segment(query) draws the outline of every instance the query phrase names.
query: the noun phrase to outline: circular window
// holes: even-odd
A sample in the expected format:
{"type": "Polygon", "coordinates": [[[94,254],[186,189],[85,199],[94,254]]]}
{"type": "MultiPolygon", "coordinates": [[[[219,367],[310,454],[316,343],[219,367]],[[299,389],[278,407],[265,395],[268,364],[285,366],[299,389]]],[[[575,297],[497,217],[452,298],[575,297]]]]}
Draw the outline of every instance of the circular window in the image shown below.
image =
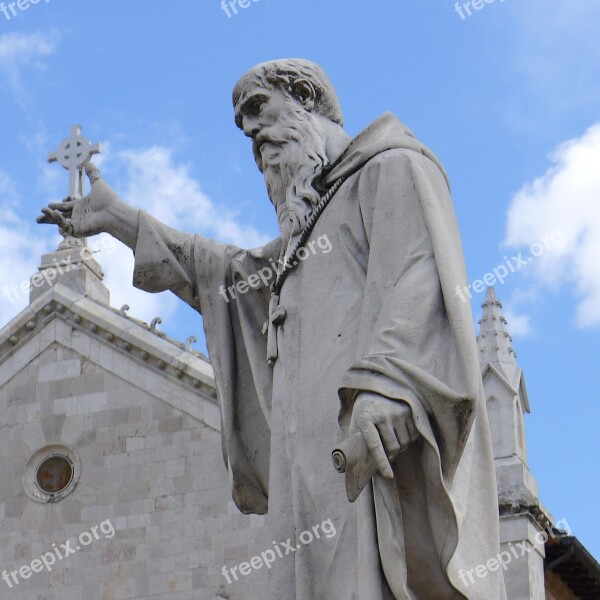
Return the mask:
{"type": "Polygon", "coordinates": [[[36,482],[41,491],[50,494],[55,494],[64,490],[71,483],[74,473],[73,463],[67,457],[59,455],[55,455],[44,460],[38,467],[36,475],[36,482]]]}
{"type": "Polygon", "coordinates": [[[80,462],[72,449],[64,444],[54,444],[38,450],[28,461],[23,472],[23,483],[26,493],[34,500],[45,503],[59,501],[75,489],[80,475],[80,462]]]}

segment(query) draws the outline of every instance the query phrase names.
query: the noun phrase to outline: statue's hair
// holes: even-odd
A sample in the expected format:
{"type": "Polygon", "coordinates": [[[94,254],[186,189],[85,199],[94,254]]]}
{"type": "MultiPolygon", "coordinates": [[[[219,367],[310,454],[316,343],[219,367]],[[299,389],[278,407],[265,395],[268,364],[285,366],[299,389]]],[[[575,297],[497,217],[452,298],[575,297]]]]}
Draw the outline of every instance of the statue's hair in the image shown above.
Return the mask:
{"type": "Polygon", "coordinates": [[[262,63],[254,67],[241,77],[233,90],[233,103],[235,107],[242,94],[251,87],[259,86],[269,90],[279,88],[289,94],[295,81],[305,79],[311,82],[315,90],[316,95],[315,102],[315,112],[342,126],[343,126],[343,115],[337,94],[330,80],[323,70],[316,63],[303,59],[281,59],[262,63]]]}

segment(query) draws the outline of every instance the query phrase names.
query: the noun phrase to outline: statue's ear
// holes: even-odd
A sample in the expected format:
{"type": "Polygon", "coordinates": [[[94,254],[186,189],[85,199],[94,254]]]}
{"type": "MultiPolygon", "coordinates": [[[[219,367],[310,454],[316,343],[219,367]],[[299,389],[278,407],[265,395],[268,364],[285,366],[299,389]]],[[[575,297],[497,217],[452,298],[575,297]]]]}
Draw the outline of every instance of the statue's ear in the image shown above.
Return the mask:
{"type": "Polygon", "coordinates": [[[297,79],[291,86],[290,90],[294,98],[308,111],[313,111],[316,100],[316,92],[312,83],[306,79],[297,79]]]}

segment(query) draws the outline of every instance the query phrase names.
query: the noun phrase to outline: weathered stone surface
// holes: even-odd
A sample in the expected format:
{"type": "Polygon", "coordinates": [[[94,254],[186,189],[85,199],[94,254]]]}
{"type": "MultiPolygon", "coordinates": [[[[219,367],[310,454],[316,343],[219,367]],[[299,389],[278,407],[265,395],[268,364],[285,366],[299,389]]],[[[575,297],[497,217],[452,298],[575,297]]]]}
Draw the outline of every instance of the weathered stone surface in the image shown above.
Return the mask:
{"type": "MultiPolygon", "coordinates": [[[[241,600],[260,583],[262,573],[256,573],[242,586],[228,586],[221,573],[222,565],[239,562],[241,536],[245,530],[244,546],[251,555],[260,552],[268,542],[257,543],[264,523],[246,518],[232,507],[230,486],[221,451],[220,432],[212,425],[165,402],[154,390],[182,406],[215,406],[213,398],[163,372],[159,386],[153,379],[158,377],[144,361],[122,355],[108,342],[96,342],[91,334],[52,322],[46,326],[54,335],[49,337],[43,328],[34,334],[46,341],[40,354],[30,351],[40,344],[17,349],[17,353],[3,361],[0,385],[0,412],[2,416],[0,444],[0,567],[10,573],[71,539],[109,519],[116,531],[111,539],[103,535],[78,552],[56,562],[52,572],[44,570],[10,587],[0,578],[0,597],[93,600],[126,599],[211,599],[221,597],[241,600]],[[25,496],[21,482],[22,467],[36,450],[53,442],[66,443],[79,455],[82,464],[81,477],[74,492],[56,504],[42,505],[25,496]],[[142,389],[136,384],[151,381],[142,389]]],[[[102,319],[111,310],[98,304],[93,317],[100,329],[113,319],[102,319]]],[[[209,372],[197,355],[187,359],[199,371],[209,372]]],[[[136,336],[150,335],[140,324],[136,336]]],[[[175,357],[182,353],[181,347],[171,344],[175,357]]],[[[170,343],[162,339],[166,352],[170,343]]]]}

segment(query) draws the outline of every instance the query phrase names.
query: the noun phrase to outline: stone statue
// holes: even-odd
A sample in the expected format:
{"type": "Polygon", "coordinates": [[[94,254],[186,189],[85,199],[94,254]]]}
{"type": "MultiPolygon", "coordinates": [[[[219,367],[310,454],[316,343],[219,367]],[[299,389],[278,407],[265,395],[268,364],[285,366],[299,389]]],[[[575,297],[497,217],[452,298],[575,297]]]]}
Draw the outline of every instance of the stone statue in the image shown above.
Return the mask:
{"type": "Polygon", "coordinates": [[[492,450],[470,308],[453,291],[467,282],[459,234],[445,172],[435,155],[389,112],[383,115],[352,140],[344,130],[340,103],[328,77],[318,66],[306,60],[288,59],[259,64],[240,79],[233,92],[236,125],[252,140],[253,152],[277,215],[280,236],[263,247],[248,250],[171,229],[144,212],[122,202],[90,163],[85,168],[93,188],[87,197],[49,205],[37,221],[56,224],[75,237],[108,232],[135,251],[134,285],[151,293],[169,289],[201,313],[222,410],[223,445],[236,505],[245,513],[268,514],[273,541],[292,539],[330,518],[338,536],[291,548],[271,569],[264,597],[273,600],[381,600],[504,599],[502,571],[491,572],[467,587],[457,574],[498,555],[498,511],[492,450]],[[344,479],[332,465],[332,450],[357,434],[377,470],[349,502],[344,479]],[[323,237],[330,242],[330,252],[308,252],[323,237]],[[270,287],[263,285],[275,267],[270,287]]]}

